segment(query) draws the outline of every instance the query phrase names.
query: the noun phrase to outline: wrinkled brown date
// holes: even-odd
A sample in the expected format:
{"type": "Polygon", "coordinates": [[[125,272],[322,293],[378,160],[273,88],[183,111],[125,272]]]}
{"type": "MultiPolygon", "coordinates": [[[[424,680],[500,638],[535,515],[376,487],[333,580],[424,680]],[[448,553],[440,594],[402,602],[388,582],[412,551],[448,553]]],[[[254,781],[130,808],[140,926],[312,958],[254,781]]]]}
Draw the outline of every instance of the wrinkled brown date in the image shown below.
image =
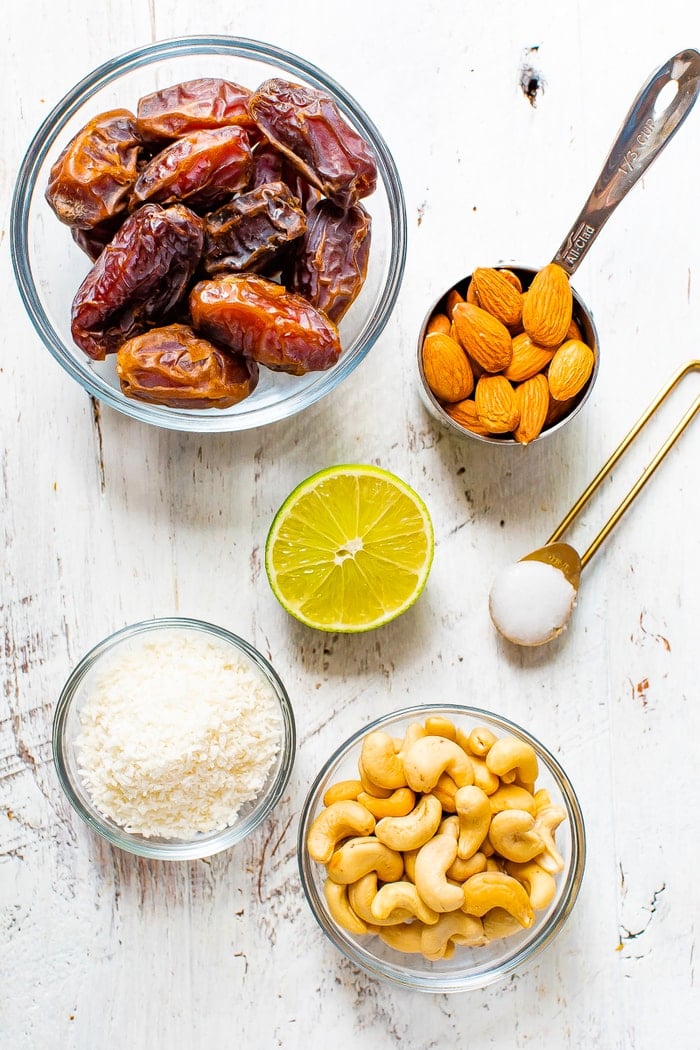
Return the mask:
{"type": "Polygon", "coordinates": [[[285,275],[287,289],[304,297],[337,324],[346,312],[359,293],[366,277],[371,237],[371,218],[362,205],[357,204],[345,211],[324,198],[309,213],[305,236],[295,245],[292,263],[285,275]]]}
{"type": "Polygon", "coordinates": [[[215,205],[245,188],[252,174],[253,162],[248,136],[241,127],[233,126],[192,132],[177,139],[155,155],[141,173],[134,187],[133,204],[149,201],[161,203],[183,201],[190,205],[215,205]]]}
{"type": "Polygon", "coordinates": [[[258,270],[274,258],[281,246],[301,236],[306,228],[306,218],[299,206],[299,202],[283,182],[272,182],[240,195],[216,211],[205,216],[205,239],[202,263],[205,272],[212,275],[222,271],[235,271],[258,270]]]}
{"type": "Polygon", "coordinates": [[[270,142],[283,153],[308,181],[341,207],[346,207],[373,192],[376,187],[377,173],[375,160],[369,145],[344,119],[334,101],[321,91],[304,85],[294,84],[279,78],[274,78],[264,82],[250,98],[248,111],[270,142]]]}
{"type": "Polygon", "coordinates": [[[250,90],[237,84],[218,78],[199,78],[179,83],[142,97],[138,103],[136,117],[138,131],[143,141],[156,142],[178,138],[193,131],[236,125],[252,128],[253,123],[247,111],[247,103],[251,94],[250,90]]]}
{"type": "Polygon", "coordinates": [[[341,350],[340,339],[336,326],[302,297],[287,292],[281,285],[258,276],[228,274],[217,278],[199,282],[191,292],[189,301],[193,327],[215,341],[249,357],[271,369],[301,375],[310,371],[325,370],[337,363],[341,350]]]}
{"type": "Polygon", "coordinates": [[[299,201],[303,210],[307,213],[321,197],[319,191],[302,176],[275,147],[267,143],[262,143],[253,152],[254,166],[251,184],[254,189],[266,183],[279,181],[284,182],[299,201]]]}
{"type": "Polygon", "coordinates": [[[185,294],[201,256],[204,236],[202,220],[185,206],[175,205],[165,209],[155,204],[147,204],[132,214],[122,225],[115,236],[100,255],[82,283],[73,301],[71,316],[71,330],[74,341],[91,358],[102,361],[107,353],[116,352],[123,341],[166,319],[185,294]]]}
{"type": "Polygon", "coordinates": [[[256,388],[259,373],[256,362],[221,348],[199,336],[187,325],[174,324],[150,330],[123,343],[117,354],[116,369],[123,393],[128,397],[154,404],[187,409],[228,408],[242,401],[256,388]]]}
{"type": "Polygon", "coordinates": [[[140,143],[135,118],[129,110],[119,109],[100,114],[92,119],[69,143],[51,168],[45,198],[59,219],[67,225],[81,229],[92,229],[126,211],[131,193],[138,177],[138,162],[140,143]]]}

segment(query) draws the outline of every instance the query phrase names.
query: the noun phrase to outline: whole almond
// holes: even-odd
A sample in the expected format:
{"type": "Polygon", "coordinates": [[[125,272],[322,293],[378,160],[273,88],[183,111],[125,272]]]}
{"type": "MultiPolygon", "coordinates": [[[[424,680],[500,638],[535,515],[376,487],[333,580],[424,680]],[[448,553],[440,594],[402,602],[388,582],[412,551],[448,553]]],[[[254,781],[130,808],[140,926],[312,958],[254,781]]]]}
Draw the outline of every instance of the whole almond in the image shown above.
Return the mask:
{"type": "Polygon", "coordinates": [[[577,339],[581,341],[585,341],[581,329],[573,316],[565,335],[564,341],[571,339],[577,339]]]}
{"type": "Polygon", "coordinates": [[[549,428],[569,414],[579,399],[575,396],[564,401],[558,401],[552,397],[550,391],[550,396],[549,405],[545,421],[544,428],[549,428]]]}
{"type": "Polygon", "coordinates": [[[555,353],[549,366],[548,375],[549,386],[552,397],[558,401],[564,401],[573,397],[581,391],[590,377],[594,364],[594,354],[590,347],[578,339],[571,339],[562,344],[555,353]]]}
{"type": "Polygon", "coordinates": [[[511,361],[502,374],[512,382],[522,382],[531,378],[544,369],[550,362],[555,354],[553,349],[539,346],[533,342],[528,334],[524,332],[512,338],[512,348],[513,352],[511,361]]]}
{"type": "Polygon", "coordinates": [[[496,269],[481,267],[474,271],[472,278],[480,306],[507,326],[519,325],[522,313],[522,297],[507,277],[496,269]]]}
{"type": "Polygon", "coordinates": [[[550,401],[549,386],[547,378],[544,374],[540,373],[519,384],[515,390],[516,403],[520,414],[519,422],[514,432],[514,436],[521,444],[525,445],[534,440],[542,431],[547,415],[550,401]]]}
{"type": "Polygon", "coordinates": [[[430,317],[426,329],[426,334],[437,332],[448,335],[450,334],[451,322],[448,316],[438,311],[430,317]]]}
{"type": "Polygon", "coordinates": [[[426,336],[423,343],[423,367],[426,381],[430,389],[439,400],[447,402],[458,402],[468,397],[474,386],[474,378],[466,355],[461,346],[449,336],[439,332],[433,332],[426,336]]]}
{"type": "Polygon", "coordinates": [[[522,283],[516,272],[506,268],[498,271],[501,274],[509,281],[518,292],[522,292],[522,283]]]}
{"type": "Polygon", "coordinates": [[[448,415],[457,423],[464,428],[482,436],[488,436],[489,432],[480,421],[477,413],[475,400],[471,399],[466,399],[457,403],[446,405],[445,409],[448,415]]]}
{"type": "Polygon", "coordinates": [[[479,307],[480,304],[475,284],[472,277],[467,287],[466,294],[466,302],[479,307]]]}
{"type": "Polygon", "coordinates": [[[515,391],[510,382],[501,375],[484,375],[477,382],[475,392],[475,401],[478,418],[482,425],[492,434],[507,433],[514,430],[517,426],[519,421],[519,411],[516,400],[515,391]]]}
{"type": "Polygon", "coordinates": [[[558,347],[564,339],[571,321],[573,300],[569,279],[565,271],[554,262],[546,266],[536,274],[523,301],[522,323],[525,330],[536,344],[547,347],[558,347]]]}
{"type": "Polygon", "coordinates": [[[460,342],[469,355],[487,372],[492,373],[498,372],[507,367],[512,357],[512,339],[506,327],[497,319],[480,307],[465,302],[456,306],[452,316],[460,342]]]}
{"type": "Polygon", "coordinates": [[[455,287],[448,292],[446,301],[445,311],[450,319],[453,314],[454,308],[458,303],[462,303],[466,300],[455,287]]]}

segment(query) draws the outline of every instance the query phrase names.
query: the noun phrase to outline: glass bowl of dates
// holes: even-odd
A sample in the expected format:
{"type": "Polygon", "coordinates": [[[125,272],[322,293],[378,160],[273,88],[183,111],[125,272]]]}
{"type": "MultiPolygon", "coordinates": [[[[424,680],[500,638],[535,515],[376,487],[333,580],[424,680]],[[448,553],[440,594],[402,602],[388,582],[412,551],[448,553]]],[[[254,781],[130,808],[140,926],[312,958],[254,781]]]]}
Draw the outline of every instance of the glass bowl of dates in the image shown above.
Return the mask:
{"type": "Polygon", "coordinates": [[[401,285],[406,253],[405,203],[396,167],[383,138],[363,109],[329,76],[305,60],[266,43],[230,37],[191,36],[139,48],[106,63],[77,83],[52,110],[34,136],[20,167],[12,200],[11,253],[18,287],[32,323],[50,353],[88,393],[130,417],[175,430],[228,432],[263,426],[293,416],[334,389],[366,355],[387,323],[401,285]]]}
{"type": "Polygon", "coordinates": [[[502,715],[460,704],[436,703],[403,708],[367,724],[338,746],[316,776],[303,805],[298,832],[298,862],[303,889],[314,918],[333,945],[358,968],[393,985],[429,993],[467,992],[507,979],[529,964],[560,933],[576,902],[585,869],[585,831],[581,809],[571,782],[555,755],[531,733],[502,715]]]}
{"type": "Polygon", "coordinates": [[[599,369],[599,339],[592,314],[570,284],[568,274],[554,262],[539,270],[507,264],[480,267],[445,291],[426,313],[418,338],[417,363],[421,395],[429,412],[455,435],[489,444],[520,446],[534,444],[560,431],[582,408],[592,391],[599,369]]]}

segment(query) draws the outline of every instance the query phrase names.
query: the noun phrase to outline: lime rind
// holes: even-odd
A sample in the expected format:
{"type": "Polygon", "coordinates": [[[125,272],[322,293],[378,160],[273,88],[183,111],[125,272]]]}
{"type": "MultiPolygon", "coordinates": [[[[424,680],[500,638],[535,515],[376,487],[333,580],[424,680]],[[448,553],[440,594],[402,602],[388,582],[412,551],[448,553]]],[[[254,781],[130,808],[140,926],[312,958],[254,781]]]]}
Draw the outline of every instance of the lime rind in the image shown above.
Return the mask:
{"type": "Polygon", "coordinates": [[[368,465],[342,465],[321,470],[303,481],[288,495],[272,521],[266,542],[265,565],[270,587],[285,611],[308,626],[329,632],[356,633],[371,630],[394,620],[414,604],[424,589],[433,562],[434,536],[431,518],[423,500],[406,482],[382,468],[368,465]],[[337,554],[355,542],[359,548],[346,556],[337,554]]]}

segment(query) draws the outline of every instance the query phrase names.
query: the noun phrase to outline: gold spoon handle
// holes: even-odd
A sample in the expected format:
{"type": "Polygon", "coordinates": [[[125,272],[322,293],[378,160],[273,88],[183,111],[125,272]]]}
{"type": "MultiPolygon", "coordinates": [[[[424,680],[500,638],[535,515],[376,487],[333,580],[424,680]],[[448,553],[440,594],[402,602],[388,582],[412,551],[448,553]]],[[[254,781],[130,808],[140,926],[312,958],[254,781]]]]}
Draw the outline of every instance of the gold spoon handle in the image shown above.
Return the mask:
{"type": "MultiPolygon", "coordinates": [[[[547,545],[556,542],[571,524],[591,497],[668,395],[691,372],[700,370],[700,360],[695,359],[682,365],[649,405],[575,503],[548,540],[547,545]]],[[[647,482],[673,445],[700,409],[700,395],[698,395],[640,476],[581,557],[581,569],[585,566],[647,482]]]]}

